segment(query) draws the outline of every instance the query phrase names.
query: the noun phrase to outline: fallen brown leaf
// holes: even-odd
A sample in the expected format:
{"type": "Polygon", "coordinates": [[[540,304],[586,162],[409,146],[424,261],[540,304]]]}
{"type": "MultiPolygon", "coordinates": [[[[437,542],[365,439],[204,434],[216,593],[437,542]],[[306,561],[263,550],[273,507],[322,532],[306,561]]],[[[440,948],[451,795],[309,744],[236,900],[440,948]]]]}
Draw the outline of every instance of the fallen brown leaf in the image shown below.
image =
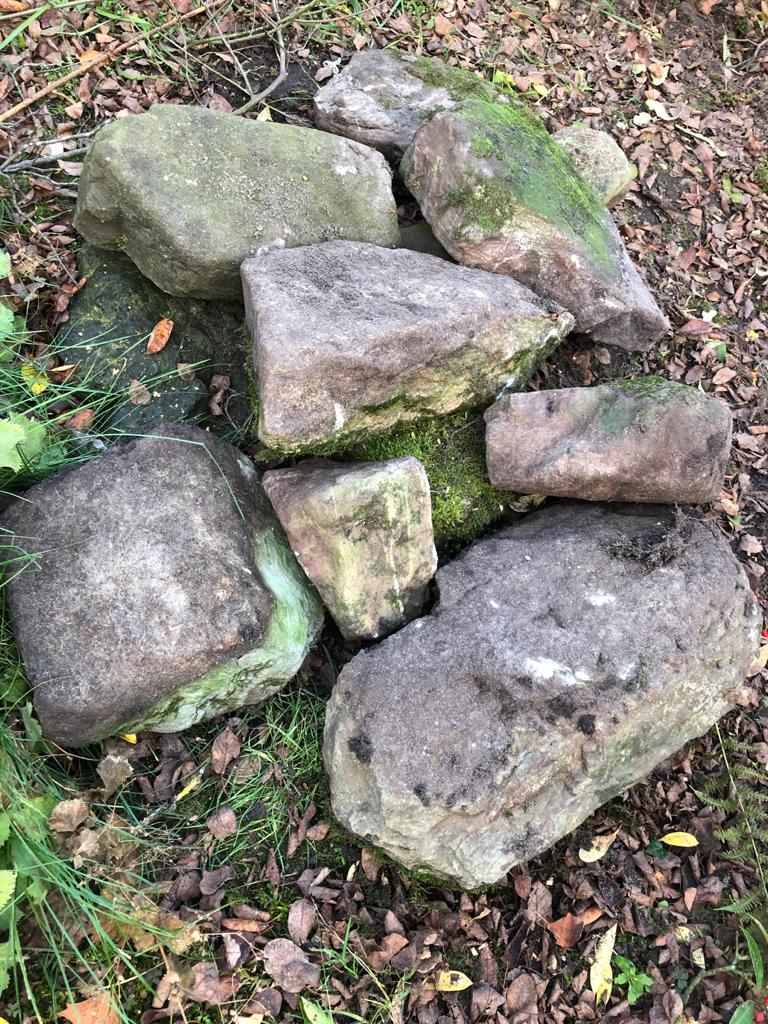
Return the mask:
{"type": "Polygon", "coordinates": [[[307,987],[316,987],[319,983],[321,974],[319,966],[310,962],[304,951],[291,940],[281,938],[270,941],[264,948],[264,970],[285,992],[298,993],[307,987]]]}
{"type": "Polygon", "coordinates": [[[149,354],[155,354],[163,350],[167,343],[170,337],[175,323],[169,319],[161,319],[154,327],[148,340],[146,351],[149,354]]]}
{"type": "Polygon", "coordinates": [[[308,899],[298,899],[291,905],[288,917],[288,929],[291,939],[299,945],[307,941],[317,924],[317,917],[314,905],[308,899]]]}
{"type": "Polygon", "coordinates": [[[57,1016],[74,1024],[120,1024],[118,1013],[114,1008],[108,995],[102,994],[74,1004],[71,1003],[57,1016]]]}
{"type": "Polygon", "coordinates": [[[133,768],[127,758],[121,755],[108,754],[98,763],[97,772],[102,780],[104,789],[104,796],[109,798],[133,773],[133,768]]]}
{"type": "Polygon", "coordinates": [[[233,731],[229,728],[225,728],[214,740],[211,749],[211,766],[216,774],[221,775],[232,761],[240,755],[241,745],[233,731]]]}
{"type": "Polygon", "coordinates": [[[584,919],[580,916],[574,915],[569,912],[559,919],[549,923],[548,927],[554,936],[557,944],[560,948],[569,949],[573,947],[578,941],[583,931],[584,925],[584,919]]]}
{"type": "Polygon", "coordinates": [[[150,404],[151,400],[151,394],[149,390],[141,381],[135,379],[130,382],[127,392],[129,400],[132,404],[142,406],[150,404]]]}
{"type": "Polygon", "coordinates": [[[217,966],[215,962],[202,962],[193,966],[183,981],[183,989],[186,996],[194,1002],[215,1005],[222,1005],[230,1001],[236,993],[240,984],[239,979],[234,976],[220,976],[217,966]]]}
{"type": "Polygon", "coordinates": [[[59,802],[52,810],[48,819],[51,830],[57,833],[68,833],[75,832],[78,827],[88,817],[89,809],[89,804],[81,798],[77,798],[59,802]]]}
{"type": "Polygon", "coordinates": [[[236,815],[229,806],[223,805],[216,810],[213,814],[208,817],[206,825],[210,832],[218,839],[224,839],[236,835],[238,827],[236,815]]]}

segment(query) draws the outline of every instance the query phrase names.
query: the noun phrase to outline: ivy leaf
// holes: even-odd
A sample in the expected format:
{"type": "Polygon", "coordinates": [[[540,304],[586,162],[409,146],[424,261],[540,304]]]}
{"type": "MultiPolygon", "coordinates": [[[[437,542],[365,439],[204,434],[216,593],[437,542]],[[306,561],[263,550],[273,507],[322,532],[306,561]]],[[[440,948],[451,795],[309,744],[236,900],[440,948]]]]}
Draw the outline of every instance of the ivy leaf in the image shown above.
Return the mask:
{"type": "Polygon", "coordinates": [[[18,472],[38,458],[44,448],[46,439],[46,429],[44,425],[17,413],[11,413],[10,417],[0,418],[0,468],[6,468],[18,472]]]}

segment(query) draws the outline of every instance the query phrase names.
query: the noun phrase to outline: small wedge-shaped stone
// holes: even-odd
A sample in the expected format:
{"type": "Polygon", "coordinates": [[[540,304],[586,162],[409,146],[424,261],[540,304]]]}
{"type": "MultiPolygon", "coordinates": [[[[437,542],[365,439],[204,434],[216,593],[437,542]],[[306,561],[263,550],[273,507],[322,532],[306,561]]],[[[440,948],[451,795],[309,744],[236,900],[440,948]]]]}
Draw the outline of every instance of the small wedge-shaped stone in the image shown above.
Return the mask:
{"type": "Polygon", "coordinates": [[[501,397],[486,413],[486,457],[489,477],[493,487],[514,492],[607,501],[704,503],[714,501],[719,495],[730,450],[732,419],[726,404],[688,386],[650,377],[594,387],[543,391],[501,397]]]}
{"type": "Polygon", "coordinates": [[[389,166],[379,153],[361,144],[303,127],[249,119],[201,108],[160,104],[146,113],[113,121],[98,131],[86,158],[80,183],[74,224],[94,245],[125,250],[143,273],[167,293],[205,298],[240,298],[240,262],[266,245],[300,246],[337,238],[349,238],[385,245],[398,245],[398,227],[389,166]]]}
{"type": "Polygon", "coordinates": [[[428,415],[441,414],[479,403],[522,385],[573,324],[573,317],[508,278],[457,266],[433,256],[403,249],[391,250],[359,243],[335,242],[297,249],[272,251],[244,263],[242,273],[247,315],[254,341],[254,364],[260,400],[259,436],[267,445],[286,453],[316,450],[321,445],[340,443],[428,415]]]}
{"type": "Polygon", "coordinates": [[[580,824],[596,808],[636,782],[693,737],[700,735],[736,703],[758,644],[760,616],[743,571],[724,537],[705,519],[677,519],[672,511],[656,506],[610,507],[568,503],[530,514],[514,526],[479,541],[436,574],[440,600],[433,612],[354,658],[342,671],[327,710],[324,753],[335,814],[347,828],[409,867],[422,867],[472,888],[496,882],[513,866],[537,855],[580,824]]]}
{"type": "Polygon", "coordinates": [[[282,687],[298,670],[323,618],[320,602],[297,563],[250,462],[232,446],[193,426],[158,427],[153,436],[118,445],[106,454],[35,487],[6,511],[2,520],[14,573],[7,586],[13,624],[44,733],[62,746],[80,746],[112,734],[150,729],[167,733],[243,705],[259,703],[282,687]]]}
{"type": "Polygon", "coordinates": [[[552,139],[569,154],[579,172],[606,206],[611,207],[620,201],[626,194],[634,177],[632,166],[621,148],[607,132],[589,128],[585,125],[574,125],[563,129],[553,134],[552,139]]]}
{"type": "Polygon", "coordinates": [[[344,637],[373,640],[395,631],[421,611],[427,585],[438,565],[433,539],[429,483],[422,464],[413,457],[403,457],[384,462],[342,463],[311,459],[292,468],[266,472],[262,482],[299,561],[318,590],[344,637]]]}
{"type": "Polygon", "coordinates": [[[634,268],[609,213],[576,168],[571,158],[551,137],[534,114],[519,105],[467,101],[453,110],[439,113],[418,132],[401,165],[401,173],[439,241],[462,264],[510,275],[538,294],[562,305],[576,317],[576,330],[598,340],[628,349],[646,350],[669,328],[667,321],[634,268]]]}
{"type": "Polygon", "coordinates": [[[501,98],[492,86],[474,73],[448,65],[438,58],[419,57],[389,49],[377,50],[370,49],[355,54],[343,70],[317,92],[314,98],[315,123],[322,129],[362,142],[380,151],[393,162],[399,161],[420,127],[439,111],[450,109],[469,97],[493,101],[501,98]]]}

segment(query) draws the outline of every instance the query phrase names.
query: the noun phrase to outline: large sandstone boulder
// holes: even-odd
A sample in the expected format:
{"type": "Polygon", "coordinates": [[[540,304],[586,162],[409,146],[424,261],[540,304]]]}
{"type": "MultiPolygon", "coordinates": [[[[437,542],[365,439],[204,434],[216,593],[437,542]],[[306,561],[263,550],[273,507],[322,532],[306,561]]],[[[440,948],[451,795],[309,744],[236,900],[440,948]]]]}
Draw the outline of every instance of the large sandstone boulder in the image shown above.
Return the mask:
{"type": "Polygon", "coordinates": [[[302,127],[253,120],[200,108],[160,104],[144,114],[114,120],[97,132],[84,164],[75,217],[76,227],[92,244],[125,251],[145,275],[167,293],[213,299],[240,297],[239,265],[265,245],[300,246],[343,237],[392,247],[398,244],[396,208],[391,189],[391,172],[382,156],[364,145],[302,127]]]}
{"type": "Polygon", "coordinates": [[[19,574],[10,577],[7,589],[14,628],[44,733],[55,743],[74,747],[117,733],[149,729],[166,732],[184,729],[196,722],[243,705],[259,703],[282,687],[298,670],[323,618],[319,601],[294,558],[250,462],[233,447],[192,426],[170,426],[152,436],[114,447],[107,454],[34,487],[4,513],[7,547],[17,549],[19,574]]]}
{"type": "Polygon", "coordinates": [[[423,467],[415,458],[405,457],[377,463],[341,463],[324,460],[309,460],[291,468],[266,472],[262,483],[286,532],[297,559],[317,589],[343,635],[352,639],[376,639],[395,631],[421,611],[427,584],[438,566],[433,537],[429,482],[423,467]]]}
{"type": "Polygon", "coordinates": [[[254,339],[254,364],[260,401],[259,437],[270,447],[288,453],[339,445],[352,439],[431,414],[443,414],[489,400],[505,388],[521,387],[535,368],[572,326],[573,317],[507,278],[457,266],[433,256],[403,249],[391,250],[364,244],[340,241],[296,249],[272,250],[243,264],[242,273],[247,315],[254,339]]]}
{"type": "Polygon", "coordinates": [[[569,154],[579,172],[606,206],[611,207],[620,201],[626,194],[634,177],[633,167],[618,144],[607,132],[593,129],[585,125],[574,125],[562,129],[552,135],[553,140],[569,154]]]}
{"type": "Polygon", "coordinates": [[[514,865],[539,854],[696,735],[702,734],[735,703],[759,640],[759,610],[740,565],[716,527],[702,519],[676,519],[671,511],[651,506],[603,507],[568,503],[528,515],[517,524],[477,542],[437,573],[440,601],[431,614],[356,657],[342,671],[327,710],[324,753],[335,812],[344,825],[409,867],[422,867],[472,888],[496,882],[514,865]]]}
{"type": "Polygon", "coordinates": [[[719,495],[730,450],[732,419],[727,405],[693,388],[652,377],[593,387],[542,391],[501,397],[486,413],[486,455],[489,478],[494,487],[505,490],[590,500],[701,503],[714,501],[719,495]]]}
{"type": "Polygon", "coordinates": [[[578,171],[568,154],[554,142],[535,115],[518,105],[503,105],[469,100],[452,110],[438,114],[419,131],[401,164],[401,173],[440,242],[460,263],[510,275],[538,294],[564,306],[576,317],[576,330],[597,340],[629,349],[648,349],[668,328],[668,323],[633,266],[609,213],[578,171]]]}
{"type": "Polygon", "coordinates": [[[82,383],[108,402],[113,426],[126,433],[143,433],[161,422],[204,419],[207,425],[231,434],[234,428],[246,435],[253,417],[245,361],[250,359],[250,341],[242,306],[231,301],[214,302],[168,296],[150,282],[124,254],[85,245],[78,254],[78,266],[87,283],[72,299],[68,319],[56,339],[61,362],[77,366],[73,383],[82,383]],[[147,338],[156,324],[167,317],[175,325],[163,350],[153,354],[147,352],[147,338]],[[214,406],[222,415],[209,415],[209,406],[225,381],[228,385],[214,406]]]}
{"type": "Polygon", "coordinates": [[[437,58],[419,57],[389,49],[368,49],[355,54],[343,70],[317,92],[314,98],[314,117],[318,127],[372,146],[394,162],[399,161],[420,127],[439,111],[451,109],[463,100],[471,97],[492,101],[502,99],[494,88],[474,73],[449,65],[437,58]]]}

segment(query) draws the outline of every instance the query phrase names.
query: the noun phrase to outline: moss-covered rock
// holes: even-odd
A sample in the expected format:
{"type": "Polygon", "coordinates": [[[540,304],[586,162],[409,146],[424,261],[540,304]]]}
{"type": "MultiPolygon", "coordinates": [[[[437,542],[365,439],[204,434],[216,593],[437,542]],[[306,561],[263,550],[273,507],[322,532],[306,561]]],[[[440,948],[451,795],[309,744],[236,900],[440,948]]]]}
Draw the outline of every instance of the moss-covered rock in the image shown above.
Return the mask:
{"type": "Polygon", "coordinates": [[[559,130],[551,138],[570,155],[579,172],[607,207],[613,206],[626,195],[634,176],[634,169],[618,144],[607,132],[591,129],[585,125],[578,124],[559,130]]]}
{"type": "Polygon", "coordinates": [[[453,109],[439,113],[420,130],[401,163],[401,172],[441,244],[461,263],[508,274],[538,294],[561,304],[575,316],[577,331],[626,348],[647,348],[669,325],[631,263],[613,221],[594,191],[579,173],[568,153],[554,142],[537,116],[523,105],[468,100],[453,109]]]}
{"type": "Polygon", "coordinates": [[[97,132],[83,166],[75,217],[76,228],[91,242],[102,247],[123,249],[145,275],[170,294],[235,299],[240,297],[239,267],[244,259],[266,245],[300,246],[341,237],[389,246],[398,245],[397,215],[391,188],[391,172],[381,155],[362,145],[303,127],[253,120],[197,107],[158,105],[146,113],[112,121],[97,132]]]}
{"type": "Polygon", "coordinates": [[[57,354],[63,363],[77,365],[75,381],[101,396],[113,396],[110,406],[112,426],[125,433],[142,433],[159,423],[192,419],[228,435],[247,436],[253,419],[246,368],[250,343],[242,305],[232,302],[214,302],[169,296],[144,277],[126,256],[85,245],[78,255],[79,270],[87,281],[71,302],[69,320],[57,336],[57,354]],[[147,338],[158,320],[170,318],[174,325],[169,341],[159,353],[147,354],[147,338]],[[208,413],[213,375],[230,379],[222,404],[223,414],[215,416],[208,413]],[[135,380],[147,390],[130,388],[135,380]],[[136,404],[137,395],[146,404],[136,404]]]}
{"type": "Polygon", "coordinates": [[[418,57],[392,49],[370,49],[354,54],[343,70],[317,92],[313,101],[316,125],[324,130],[362,142],[379,150],[393,162],[399,161],[418,130],[439,111],[451,109],[464,100],[473,98],[492,102],[505,100],[491,84],[473,72],[449,65],[438,58],[423,56],[418,57]]]}

